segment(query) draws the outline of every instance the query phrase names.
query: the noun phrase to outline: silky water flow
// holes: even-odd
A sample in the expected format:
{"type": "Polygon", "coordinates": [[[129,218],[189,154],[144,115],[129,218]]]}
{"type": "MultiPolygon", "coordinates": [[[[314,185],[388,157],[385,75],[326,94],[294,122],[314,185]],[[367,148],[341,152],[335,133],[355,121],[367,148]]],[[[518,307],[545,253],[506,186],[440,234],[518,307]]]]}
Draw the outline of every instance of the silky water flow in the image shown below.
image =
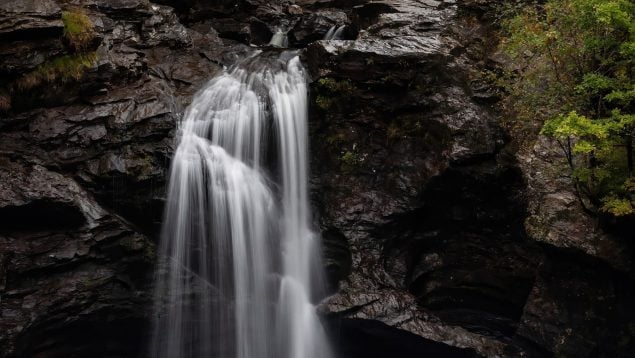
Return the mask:
{"type": "Polygon", "coordinates": [[[155,300],[155,321],[152,346],[152,357],[293,358],[330,358],[331,351],[313,302],[323,288],[320,238],[311,229],[307,182],[308,135],[307,130],[307,81],[304,69],[298,57],[286,52],[271,60],[257,54],[210,81],[196,96],[186,112],[179,131],[179,142],[172,162],[166,211],[159,250],[160,264],[157,274],[155,300]]]}

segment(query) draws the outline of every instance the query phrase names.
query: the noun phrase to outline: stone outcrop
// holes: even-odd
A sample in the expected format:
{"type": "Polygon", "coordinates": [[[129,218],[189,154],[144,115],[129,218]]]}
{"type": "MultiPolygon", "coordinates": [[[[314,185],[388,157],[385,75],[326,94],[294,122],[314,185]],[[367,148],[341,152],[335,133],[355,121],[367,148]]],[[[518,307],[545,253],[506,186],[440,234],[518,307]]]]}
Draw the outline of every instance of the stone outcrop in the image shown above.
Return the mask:
{"type": "Polygon", "coordinates": [[[63,49],[62,45],[56,37],[60,37],[63,32],[63,24],[61,18],[61,9],[53,0],[35,1],[8,0],[0,3],[0,38],[3,42],[0,46],[0,73],[6,74],[8,72],[22,72],[33,69],[38,65],[44,62],[47,58],[61,54],[63,49]],[[35,38],[39,41],[29,41],[29,38],[35,38]]]}
{"type": "Polygon", "coordinates": [[[144,356],[151,317],[152,275],[156,260],[154,248],[162,216],[166,177],[179,119],[194,93],[210,78],[258,45],[264,48],[278,28],[288,32],[290,46],[296,48],[311,75],[311,187],[317,226],[321,229],[332,294],[320,307],[342,357],[431,356],[456,357],[486,356],[491,357],[630,357],[635,353],[635,300],[632,232],[627,224],[609,232],[582,211],[549,143],[541,139],[534,147],[516,152],[498,122],[496,104],[501,94],[486,78],[499,67],[492,19],[493,1],[386,0],[206,1],[85,0],[81,5],[96,29],[90,48],[97,58],[78,80],[45,83],[25,91],[15,87],[15,82],[51,59],[71,52],[64,42],[61,15],[81,2],[11,0],[0,3],[0,98],[11,96],[11,109],[0,108],[0,352],[0,357],[144,356]],[[342,41],[320,41],[333,26],[345,26],[342,41]]]}
{"type": "Polygon", "coordinates": [[[0,215],[2,219],[0,226],[0,264],[2,299],[0,326],[3,356],[58,356],[103,354],[133,355],[141,349],[133,342],[143,338],[147,311],[139,309],[148,303],[150,271],[153,265],[153,245],[126,222],[103,209],[77,182],[67,176],[51,171],[40,165],[21,163],[3,156],[0,172],[0,215]]]}
{"type": "MultiPolygon", "coordinates": [[[[353,268],[335,295],[329,298],[324,309],[332,315],[377,320],[427,338],[457,346],[475,348],[481,355],[502,355],[506,344],[499,338],[512,335],[530,289],[535,266],[533,249],[518,236],[524,208],[521,196],[522,179],[517,169],[500,152],[504,140],[490,106],[477,98],[478,90],[470,87],[472,71],[488,64],[479,62],[485,50],[473,44],[475,40],[458,33],[468,25],[461,21],[458,6],[439,2],[389,1],[361,5],[352,9],[361,31],[355,41],[318,42],[307,47],[306,60],[315,78],[315,132],[327,140],[314,141],[317,207],[321,209],[321,224],[328,232],[339,232],[338,240],[345,240],[353,268]]],[[[340,271],[337,260],[332,260],[333,270],[340,271]]]]}
{"type": "Polygon", "coordinates": [[[487,26],[492,9],[488,2],[384,1],[358,5],[348,12],[359,32],[355,41],[314,42],[307,47],[305,58],[313,77],[314,195],[324,235],[330,277],[340,279],[337,291],[321,307],[330,317],[376,320],[429,339],[475,350],[483,356],[629,356],[633,351],[631,325],[633,321],[632,245],[625,234],[604,232],[584,213],[570,191],[568,178],[553,179],[544,173],[547,168],[566,174],[543,156],[514,151],[496,121],[499,92],[484,78],[499,67],[491,27],[487,26]]]}
{"type": "Polygon", "coordinates": [[[527,183],[527,192],[530,199],[528,205],[528,214],[525,225],[528,234],[536,240],[558,247],[582,251],[587,255],[603,259],[610,265],[619,270],[631,273],[635,272],[630,242],[624,241],[621,235],[601,230],[599,221],[586,213],[578,195],[571,184],[571,171],[556,144],[551,142],[547,138],[540,137],[532,147],[519,152],[519,156],[527,183]]]}
{"type": "Polygon", "coordinates": [[[12,87],[12,83],[52,57],[69,53],[61,41],[62,31],[61,13],[72,3],[46,1],[11,1],[0,5],[0,36],[4,36],[0,46],[2,85],[7,92],[12,89],[12,109],[0,115],[0,345],[1,357],[136,356],[147,350],[147,334],[151,320],[153,271],[155,264],[154,241],[161,220],[166,172],[168,168],[178,119],[195,91],[221,68],[221,43],[213,28],[190,29],[183,26],[172,8],[141,1],[86,1],[83,6],[96,31],[95,63],[86,69],[81,81],[47,83],[26,91],[12,87]]]}

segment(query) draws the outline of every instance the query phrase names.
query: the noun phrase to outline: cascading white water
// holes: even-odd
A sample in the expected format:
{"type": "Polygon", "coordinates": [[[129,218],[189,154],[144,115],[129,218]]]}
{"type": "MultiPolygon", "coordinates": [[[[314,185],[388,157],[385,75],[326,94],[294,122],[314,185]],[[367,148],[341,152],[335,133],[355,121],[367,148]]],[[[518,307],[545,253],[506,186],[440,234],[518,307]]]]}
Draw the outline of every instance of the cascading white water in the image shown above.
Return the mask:
{"type": "Polygon", "coordinates": [[[341,40],[343,37],[343,33],[346,27],[345,25],[338,26],[334,25],[328,31],[325,35],[323,39],[326,40],[341,40]]]}
{"type": "Polygon", "coordinates": [[[284,48],[288,47],[288,38],[287,33],[280,28],[279,27],[273,35],[269,43],[270,46],[278,47],[280,48],[284,48]]]}
{"type": "Polygon", "coordinates": [[[160,253],[166,262],[157,275],[155,327],[151,353],[154,357],[329,358],[331,354],[325,333],[311,301],[322,283],[319,237],[311,231],[307,183],[307,89],[305,72],[298,58],[283,54],[273,65],[255,57],[243,62],[241,66],[214,79],[196,95],[185,116],[181,130],[179,144],[173,159],[160,253]]]}

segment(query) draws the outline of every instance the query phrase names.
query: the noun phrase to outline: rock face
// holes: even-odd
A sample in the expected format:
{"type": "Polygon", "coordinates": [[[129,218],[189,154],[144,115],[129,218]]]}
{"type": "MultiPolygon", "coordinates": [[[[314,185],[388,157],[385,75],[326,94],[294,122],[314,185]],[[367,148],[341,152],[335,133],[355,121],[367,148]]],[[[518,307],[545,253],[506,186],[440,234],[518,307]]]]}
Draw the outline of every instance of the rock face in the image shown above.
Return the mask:
{"type": "Polygon", "coordinates": [[[3,40],[0,46],[0,71],[3,75],[7,72],[16,71],[23,72],[34,68],[44,62],[46,58],[58,55],[63,51],[62,45],[55,37],[61,36],[63,31],[63,24],[61,18],[61,9],[53,0],[39,1],[33,1],[7,0],[0,3],[0,36],[3,40]],[[28,41],[28,38],[42,38],[38,41],[28,41]]]}
{"type": "Polygon", "coordinates": [[[47,83],[28,90],[18,89],[14,83],[52,58],[70,52],[63,40],[62,14],[81,2],[11,0],[0,5],[0,99],[10,97],[11,108],[0,108],[0,352],[0,357],[145,356],[151,315],[152,273],[155,262],[154,248],[163,208],[165,181],[179,118],[196,90],[221,69],[252,50],[246,45],[266,45],[276,30],[288,31],[290,45],[298,49],[311,75],[311,120],[312,192],[317,225],[321,229],[332,293],[320,306],[341,357],[497,357],[630,357],[635,355],[635,292],[631,225],[606,232],[582,210],[557,164],[552,146],[542,139],[532,148],[514,152],[497,121],[498,91],[486,81],[486,74],[497,70],[492,22],[495,1],[442,1],[430,0],[370,1],[313,0],[299,1],[202,1],[88,0],[81,3],[95,30],[95,62],[78,80],[47,83]],[[342,41],[320,41],[332,27],[344,26],[342,41]]]}
{"type": "Polygon", "coordinates": [[[377,320],[430,339],[461,347],[475,348],[482,355],[502,355],[506,347],[505,340],[513,335],[532,284],[538,253],[521,235],[524,210],[521,173],[501,150],[504,140],[486,97],[473,86],[472,73],[487,66],[486,49],[482,42],[485,30],[466,36],[471,26],[461,18],[458,6],[436,2],[401,1],[363,4],[353,10],[361,28],[357,41],[313,43],[307,49],[307,62],[315,77],[316,132],[326,140],[314,141],[316,160],[316,200],[321,211],[321,224],[326,231],[340,233],[334,240],[350,254],[350,264],[332,260],[332,271],[342,272],[344,267],[353,266],[350,274],[341,284],[337,293],[328,299],[324,309],[332,315],[377,320]]]}
{"type": "Polygon", "coordinates": [[[46,356],[83,356],[104,353],[132,356],[139,349],[132,344],[141,336],[145,320],[144,313],[138,309],[148,301],[148,273],[153,261],[153,247],[144,236],[138,233],[126,222],[104,210],[95,200],[72,179],[36,164],[23,164],[3,157],[0,173],[1,185],[0,214],[3,220],[0,230],[0,256],[2,260],[2,317],[0,321],[3,355],[31,357],[42,354],[46,356]]]}
{"type": "Polygon", "coordinates": [[[626,235],[604,233],[580,208],[570,192],[567,178],[555,179],[544,173],[548,165],[538,147],[531,153],[513,153],[496,121],[497,92],[482,77],[497,68],[488,17],[493,9],[489,2],[384,1],[358,5],[348,13],[360,30],[356,41],[317,42],[308,46],[305,59],[313,75],[314,125],[314,196],[323,229],[330,276],[339,282],[336,292],[322,306],[329,317],[376,320],[426,338],[459,347],[471,348],[485,356],[525,356],[626,357],[632,355],[633,289],[632,245],[626,235]]]}
{"type": "MultiPolygon", "coordinates": [[[[25,91],[13,88],[12,109],[0,115],[0,330],[0,357],[138,356],[145,351],[152,306],[151,298],[154,262],[154,240],[162,213],[165,175],[170,160],[176,123],[194,92],[220,69],[220,41],[212,28],[193,30],[182,26],[173,9],[143,1],[86,1],[83,6],[96,31],[95,62],[79,82],[51,83],[25,91]]],[[[67,2],[39,1],[11,1],[0,4],[0,34],[3,38],[0,47],[1,88],[12,89],[12,81],[32,71],[51,57],[69,53],[60,39],[63,31],[61,13],[72,8],[67,2]]]]}

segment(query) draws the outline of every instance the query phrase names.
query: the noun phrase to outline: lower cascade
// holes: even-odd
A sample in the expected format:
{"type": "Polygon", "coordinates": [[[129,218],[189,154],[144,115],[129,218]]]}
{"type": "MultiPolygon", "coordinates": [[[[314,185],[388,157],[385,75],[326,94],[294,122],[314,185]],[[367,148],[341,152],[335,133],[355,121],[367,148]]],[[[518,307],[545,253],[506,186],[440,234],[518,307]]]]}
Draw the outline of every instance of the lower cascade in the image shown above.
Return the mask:
{"type": "Polygon", "coordinates": [[[151,352],[153,357],[330,358],[331,354],[328,342],[313,303],[323,292],[323,278],[319,237],[311,229],[307,182],[307,112],[307,81],[305,71],[298,57],[286,51],[273,60],[257,54],[213,79],[196,95],[186,113],[180,129],[179,143],[172,163],[165,218],[159,252],[163,260],[157,274],[155,300],[155,322],[151,352]]]}

